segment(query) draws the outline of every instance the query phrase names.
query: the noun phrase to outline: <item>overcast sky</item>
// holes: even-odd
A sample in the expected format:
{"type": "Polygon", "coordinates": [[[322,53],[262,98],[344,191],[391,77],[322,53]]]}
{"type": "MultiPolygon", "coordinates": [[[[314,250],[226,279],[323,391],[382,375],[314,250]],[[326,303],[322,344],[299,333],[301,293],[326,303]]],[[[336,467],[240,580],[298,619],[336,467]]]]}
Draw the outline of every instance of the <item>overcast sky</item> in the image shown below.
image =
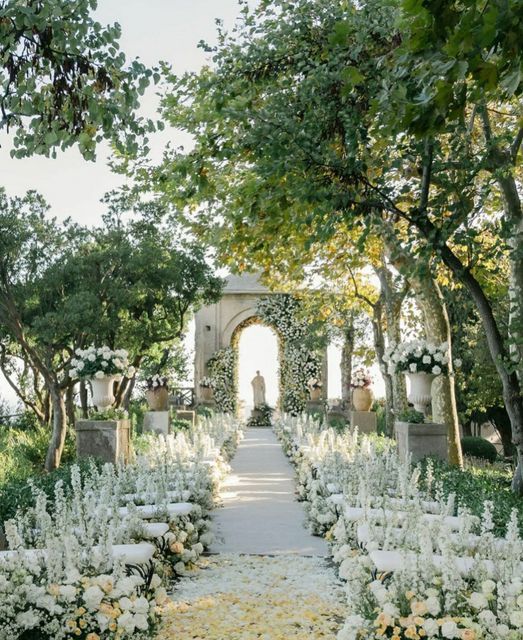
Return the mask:
{"type": "MultiPolygon", "coordinates": [[[[103,23],[119,22],[122,27],[121,47],[129,59],[139,57],[146,65],[153,66],[160,60],[168,61],[177,73],[198,69],[207,62],[206,55],[196,46],[201,39],[211,43],[216,41],[215,19],[221,18],[227,27],[231,27],[239,14],[238,0],[99,0],[97,19],[103,23]]],[[[105,209],[99,200],[105,192],[121,184],[122,178],[111,173],[106,163],[108,152],[107,147],[99,147],[97,162],[86,162],[74,148],[51,159],[36,157],[20,160],[9,158],[9,141],[4,133],[0,133],[0,182],[10,195],[21,194],[30,189],[35,189],[44,195],[51,206],[51,213],[61,218],[70,217],[84,224],[96,224],[105,209]]],[[[274,403],[276,392],[276,355],[274,337],[260,328],[254,327],[244,337],[241,344],[240,365],[242,375],[240,396],[250,405],[251,399],[250,380],[256,369],[261,369],[267,378],[270,400],[274,403]]],[[[331,348],[329,374],[329,396],[334,397],[340,396],[339,369],[339,350],[331,348]]],[[[173,145],[188,144],[188,139],[171,130],[160,135],[153,145],[154,155],[159,155],[164,144],[169,139],[173,145]]],[[[141,113],[153,118],[159,101],[152,89],[144,98],[141,113]]],[[[0,394],[13,398],[0,379],[0,394]]]]}
{"type": "MultiPolygon", "coordinates": [[[[238,0],[99,0],[96,17],[103,24],[119,22],[122,27],[121,47],[129,58],[139,57],[147,66],[154,66],[160,59],[169,62],[177,73],[199,69],[206,61],[206,55],[196,46],[200,40],[215,42],[216,38],[215,18],[222,18],[226,26],[232,26],[239,13],[238,0]]],[[[105,207],[98,201],[105,192],[121,184],[122,178],[111,173],[106,163],[107,147],[99,147],[97,162],[86,162],[75,148],[59,154],[56,160],[36,157],[20,160],[12,159],[9,154],[10,145],[5,133],[0,131],[0,182],[11,195],[21,194],[30,189],[35,189],[43,194],[51,206],[51,212],[61,218],[69,216],[85,224],[97,223],[105,207]]],[[[169,138],[175,145],[187,144],[188,139],[172,131],[159,136],[154,147],[155,155],[160,153],[165,141],[169,138]]],[[[141,112],[153,118],[159,101],[153,88],[144,98],[141,112]]]]}

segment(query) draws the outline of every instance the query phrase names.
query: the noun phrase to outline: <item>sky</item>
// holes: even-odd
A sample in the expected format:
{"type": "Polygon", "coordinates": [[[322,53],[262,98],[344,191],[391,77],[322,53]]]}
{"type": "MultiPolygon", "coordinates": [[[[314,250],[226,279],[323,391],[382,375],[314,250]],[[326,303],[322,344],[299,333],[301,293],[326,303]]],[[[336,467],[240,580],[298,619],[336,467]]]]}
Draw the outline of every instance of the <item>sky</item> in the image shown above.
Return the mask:
{"type": "MultiPolygon", "coordinates": [[[[119,22],[122,28],[121,48],[129,58],[139,57],[146,65],[153,66],[160,60],[167,61],[176,73],[197,70],[208,61],[207,55],[196,45],[202,40],[212,43],[216,41],[216,18],[222,19],[227,28],[231,28],[239,13],[238,0],[99,0],[96,18],[103,23],[119,22]]],[[[99,147],[97,161],[86,162],[75,148],[59,154],[56,159],[33,157],[25,159],[12,159],[9,155],[10,145],[5,133],[0,133],[0,182],[10,195],[22,194],[29,189],[35,189],[44,195],[51,207],[51,214],[61,219],[69,217],[85,225],[98,224],[105,209],[100,200],[104,193],[120,185],[123,177],[112,174],[106,162],[109,152],[106,146],[99,147]]],[[[265,370],[270,400],[275,400],[277,362],[274,337],[263,331],[263,327],[253,327],[242,341],[240,352],[240,398],[250,403],[250,381],[256,369],[265,370]]],[[[190,145],[190,139],[171,129],[155,136],[151,144],[153,156],[159,157],[167,140],[174,146],[190,145]]],[[[340,397],[339,370],[339,349],[330,348],[329,397],[340,397]]],[[[154,88],[145,95],[140,113],[154,118],[159,99],[154,88]]],[[[12,399],[5,385],[0,380],[0,394],[12,399]]]]}

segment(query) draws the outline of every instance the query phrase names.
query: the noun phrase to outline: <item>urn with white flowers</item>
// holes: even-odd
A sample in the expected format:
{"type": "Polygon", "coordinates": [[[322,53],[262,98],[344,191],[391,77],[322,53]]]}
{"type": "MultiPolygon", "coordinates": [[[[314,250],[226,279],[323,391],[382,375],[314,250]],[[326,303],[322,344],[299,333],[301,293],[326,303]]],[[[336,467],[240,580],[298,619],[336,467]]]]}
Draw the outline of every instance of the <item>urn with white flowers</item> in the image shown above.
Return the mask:
{"type": "Polygon", "coordinates": [[[72,379],[81,379],[90,383],[92,395],[92,403],[99,411],[111,406],[115,402],[114,385],[124,375],[131,377],[136,373],[134,367],[129,366],[128,355],[127,351],[123,349],[112,350],[107,346],[97,347],[93,345],[85,349],[77,349],[75,353],[76,357],[71,360],[71,368],[68,373],[72,379]]]}
{"type": "Polygon", "coordinates": [[[391,349],[384,355],[390,373],[402,372],[406,374],[409,380],[410,386],[408,399],[413,404],[415,409],[427,415],[432,398],[432,382],[437,375],[447,375],[449,359],[448,352],[448,342],[436,346],[424,340],[416,340],[402,343],[391,349]]]}
{"type": "Polygon", "coordinates": [[[373,397],[371,388],[372,380],[369,373],[365,369],[361,368],[356,370],[352,377],[351,386],[353,390],[352,395],[352,401],[355,411],[369,412],[372,405],[373,397]]]}
{"type": "Polygon", "coordinates": [[[146,379],[146,396],[150,411],[167,411],[169,404],[168,378],[159,374],[155,374],[146,379]]]}

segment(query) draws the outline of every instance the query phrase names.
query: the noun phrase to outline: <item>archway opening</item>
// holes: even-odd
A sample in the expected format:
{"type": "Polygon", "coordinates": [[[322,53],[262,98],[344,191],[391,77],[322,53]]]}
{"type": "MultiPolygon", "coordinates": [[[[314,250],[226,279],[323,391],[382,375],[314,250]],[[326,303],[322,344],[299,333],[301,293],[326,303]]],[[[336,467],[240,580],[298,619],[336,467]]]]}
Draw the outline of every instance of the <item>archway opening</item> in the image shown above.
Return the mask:
{"type": "Polygon", "coordinates": [[[260,323],[255,323],[239,329],[240,333],[237,339],[238,359],[238,404],[239,412],[242,417],[249,418],[253,405],[253,393],[251,383],[258,369],[265,380],[266,386],[266,402],[273,408],[277,408],[279,397],[279,351],[278,338],[274,330],[260,323]]]}

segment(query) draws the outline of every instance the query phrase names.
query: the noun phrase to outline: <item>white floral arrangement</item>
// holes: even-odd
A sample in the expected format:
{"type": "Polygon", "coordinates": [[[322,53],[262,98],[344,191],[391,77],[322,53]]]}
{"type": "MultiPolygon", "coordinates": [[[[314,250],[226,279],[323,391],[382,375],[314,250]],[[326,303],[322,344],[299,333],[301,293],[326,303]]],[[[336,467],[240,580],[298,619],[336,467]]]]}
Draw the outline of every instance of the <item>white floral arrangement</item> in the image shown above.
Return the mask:
{"type": "Polygon", "coordinates": [[[169,380],[168,376],[163,376],[159,374],[154,374],[146,379],[145,383],[148,390],[154,390],[162,388],[168,389],[169,385],[169,380]]]}
{"type": "Polygon", "coordinates": [[[74,379],[91,379],[93,378],[102,379],[107,377],[120,376],[124,375],[130,378],[134,376],[136,372],[135,368],[130,366],[127,351],[123,349],[112,350],[108,346],[96,347],[93,345],[85,349],[76,349],[75,353],[76,357],[71,359],[71,367],[69,371],[70,377],[74,379]]]}
{"type": "Polygon", "coordinates": [[[414,373],[425,373],[435,375],[445,375],[448,373],[449,355],[449,346],[447,342],[437,345],[432,344],[424,340],[415,340],[400,344],[387,350],[384,356],[384,360],[388,365],[388,369],[391,374],[399,372],[414,373]]]}
{"type": "Polygon", "coordinates": [[[260,318],[268,325],[275,329],[280,339],[281,356],[280,367],[281,402],[284,411],[293,415],[298,415],[305,409],[309,394],[309,379],[319,379],[321,375],[321,358],[318,353],[312,352],[307,340],[309,333],[309,326],[306,320],[300,316],[300,301],[291,295],[285,294],[279,294],[266,297],[260,299],[257,305],[257,311],[260,318]]]}
{"type": "Polygon", "coordinates": [[[369,387],[372,383],[372,379],[368,371],[363,368],[358,368],[354,373],[352,377],[351,383],[351,387],[356,388],[365,388],[369,387]]]}
{"type": "Polygon", "coordinates": [[[214,393],[214,397],[218,410],[225,413],[234,413],[236,408],[235,377],[235,372],[237,365],[237,353],[235,349],[231,347],[227,347],[216,351],[207,363],[212,387],[214,393]]]}
{"type": "Polygon", "coordinates": [[[94,465],[82,473],[77,465],[72,467],[70,485],[66,492],[62,480],[56,483],[52,502],[41,490],[33,487],[34,505],[4,525],[10,553],[0,553],[0,639],[18,640],[22,637],[43,640],[66,640],[76,637],[87,640],[145,640],[155,636],[158,608],[166,600],[165,581],[174,575],[180,575],[192,566],[212,541],[208,512],[214,507],[221,483],[230,469],[226,459],[234,450],[241,436],[241,425],[236,419],[219,414],[203,420],[195,427],[186,432],[164,437],[152,435],[145,441],[142,453],[126,466],[106,465],[100,469],[94,465]],[[137,572],[134,565],[124,567],[121,560],[112,560],[111,545],[151,542],[137,510],[138,505],[156,506],[153,521],[168,524],[169,530],[160,538],[156,538],[152,566],[142,565],[143,571],[127,576],[128,571],[137,572]],[[170,502],[190,502],[193,509],[186,515],[170,515],[164,505],[170,502]]]}
{"type": "Polygon", "coordinates": [[[337,635],[337,640],[409,640],[425,638],[456,640],[514,640],[523,638],[523,546],[516,511],[511,513],[504,538],[495,537],[491,503],[485,502],[481,521],[462,510],[456,512],[456,498],[451,495],[446,500],[435,482],[429,464],[423,491],[419,486],[420,470],[399,459],[393,442],[385,438],[363,436],[348,433],[338,434],[307,417],[283,416],[274,428],[286,452],[296,466],[299,495],[306,505],[310,530],[326,536],[332,546],[334,562],[339,565],[339,577],[344,580],[349,611],[344,625],[337,635]],[[397,556],[394,570],[386,569],[380,574],[372,558],[373,552],[382,550],[397,556]],[[347,512],[359,510],[361,514],[357,519],[349,518],[347,512]],[[446,519],[459,520],[454,531],[446,519]]]}

